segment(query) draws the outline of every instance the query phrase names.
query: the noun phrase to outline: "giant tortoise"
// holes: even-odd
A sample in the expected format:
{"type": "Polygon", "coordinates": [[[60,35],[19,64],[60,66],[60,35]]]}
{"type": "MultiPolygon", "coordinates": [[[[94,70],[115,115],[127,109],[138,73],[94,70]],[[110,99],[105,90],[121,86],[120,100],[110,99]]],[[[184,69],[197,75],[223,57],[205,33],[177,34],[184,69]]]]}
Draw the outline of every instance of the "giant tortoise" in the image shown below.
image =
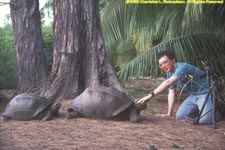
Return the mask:
{"type": "Polygon", "coordinates": [[[76,117],[94,118],[109,119],[119,119],[121,120],[128,119],[132,122],[137,122],[139,121],[139,117],[138,117],[141,110],[146,108],[146,105],[135,105],[135,104],[125,93],[120,91],[115,88],[111,87],[99,86],[100,87],[90,88],[86,88],[79,96],[74,99],[71,108],[68,108],[66,118],[68,119],[76,117]]]}
{"type": "Polygon", "coordinates": [[[60,103],[54,103],[45,97],[39,95],[34,93],[23,93],[25,94],[20,94],[16,96],[10,101],[6,107],[5,111],[2,115],[4,120],[8,119],[25,120],[30,120],[37,119],[48,120],[53,116],[59,115],[58,114],[58,112],[61,105],[60,103]]]}

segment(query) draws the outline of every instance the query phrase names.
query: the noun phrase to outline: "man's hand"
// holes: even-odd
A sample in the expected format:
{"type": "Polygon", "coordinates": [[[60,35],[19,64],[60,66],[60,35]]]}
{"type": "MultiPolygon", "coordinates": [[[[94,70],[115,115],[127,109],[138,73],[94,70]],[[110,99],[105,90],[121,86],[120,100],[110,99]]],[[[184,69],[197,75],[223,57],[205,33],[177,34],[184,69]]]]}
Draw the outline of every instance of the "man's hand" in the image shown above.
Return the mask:
{"type": "Polygon", "coordinates": [[[147,101],[153,96],[150,94],[146,96],[137,101],[136,104],[143,104],[147,102],[147,101]]]}

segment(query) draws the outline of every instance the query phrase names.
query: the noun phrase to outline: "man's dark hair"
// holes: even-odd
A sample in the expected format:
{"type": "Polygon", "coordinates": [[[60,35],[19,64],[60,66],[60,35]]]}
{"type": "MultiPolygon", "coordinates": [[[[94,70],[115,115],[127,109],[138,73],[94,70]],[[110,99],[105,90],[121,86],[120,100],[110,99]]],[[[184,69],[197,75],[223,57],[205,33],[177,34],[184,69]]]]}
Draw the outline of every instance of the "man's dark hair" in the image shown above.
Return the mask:
{"type": "Polygon", "coordinates": [[[166,50],[159,52],[157,55],[157,57],[158,61],[161,57],[166,56],[170,59],[173,60],[174,58],[176,63],[177,62],[177,58],[175,52],[171,50],[166,50]]]}

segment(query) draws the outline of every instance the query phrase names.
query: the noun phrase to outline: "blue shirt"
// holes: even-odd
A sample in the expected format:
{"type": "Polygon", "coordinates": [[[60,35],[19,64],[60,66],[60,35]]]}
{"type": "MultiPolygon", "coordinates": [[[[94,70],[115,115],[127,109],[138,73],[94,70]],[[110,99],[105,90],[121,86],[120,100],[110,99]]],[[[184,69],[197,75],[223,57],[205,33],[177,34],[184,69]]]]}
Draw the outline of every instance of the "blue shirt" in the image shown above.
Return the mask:
{"type": "Polygon", "coordinates": [[[171,76],[175,76],[179,78],[179,80],[168,88],[170,89],[174,89],[178,86],[183,90],[189,93],[190,94],[195,95],[207,93],[209,90],[209,84],[207,75],[202,77],[203,71],[196,67],[187,63],[177,62],[175,72],[168,72],[167,74],[167,78],[170,78],[171,76]]]}

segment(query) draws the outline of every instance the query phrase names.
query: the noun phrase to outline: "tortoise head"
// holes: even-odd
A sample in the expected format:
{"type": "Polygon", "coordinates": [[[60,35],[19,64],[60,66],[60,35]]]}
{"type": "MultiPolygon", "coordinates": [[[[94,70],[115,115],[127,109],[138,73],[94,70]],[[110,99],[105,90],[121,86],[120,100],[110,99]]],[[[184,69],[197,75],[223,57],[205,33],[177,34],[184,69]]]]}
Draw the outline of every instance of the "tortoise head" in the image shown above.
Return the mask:
{"type": "Polygon", "coordinates": [[[61,108],[61,103],[55,103],[52,105],[52,109],[55,110],[59,110],[60,106],[61,108]]]}
{"type": "Polygon", "coordinates": [[[73,109],[73,108],[69,108],[67,109],[67,113],[65,117],[65,118],[69,120],[70,119],[72,118],[83,117],[81,113],[76,110],[73,109]]]}
{"type": "Polygon", "coordinates": [[[134,104],[135,109],[139,111],[143,110],[147,108],[147,104],[134,104]]]}
{"type": "Polygon", "coordinates": [[[50,111],[52,112],[52,116],[57,116],[59,112],[60,106],[61,108],[61,103],[54,103],[51,108],[50,111]]]}

